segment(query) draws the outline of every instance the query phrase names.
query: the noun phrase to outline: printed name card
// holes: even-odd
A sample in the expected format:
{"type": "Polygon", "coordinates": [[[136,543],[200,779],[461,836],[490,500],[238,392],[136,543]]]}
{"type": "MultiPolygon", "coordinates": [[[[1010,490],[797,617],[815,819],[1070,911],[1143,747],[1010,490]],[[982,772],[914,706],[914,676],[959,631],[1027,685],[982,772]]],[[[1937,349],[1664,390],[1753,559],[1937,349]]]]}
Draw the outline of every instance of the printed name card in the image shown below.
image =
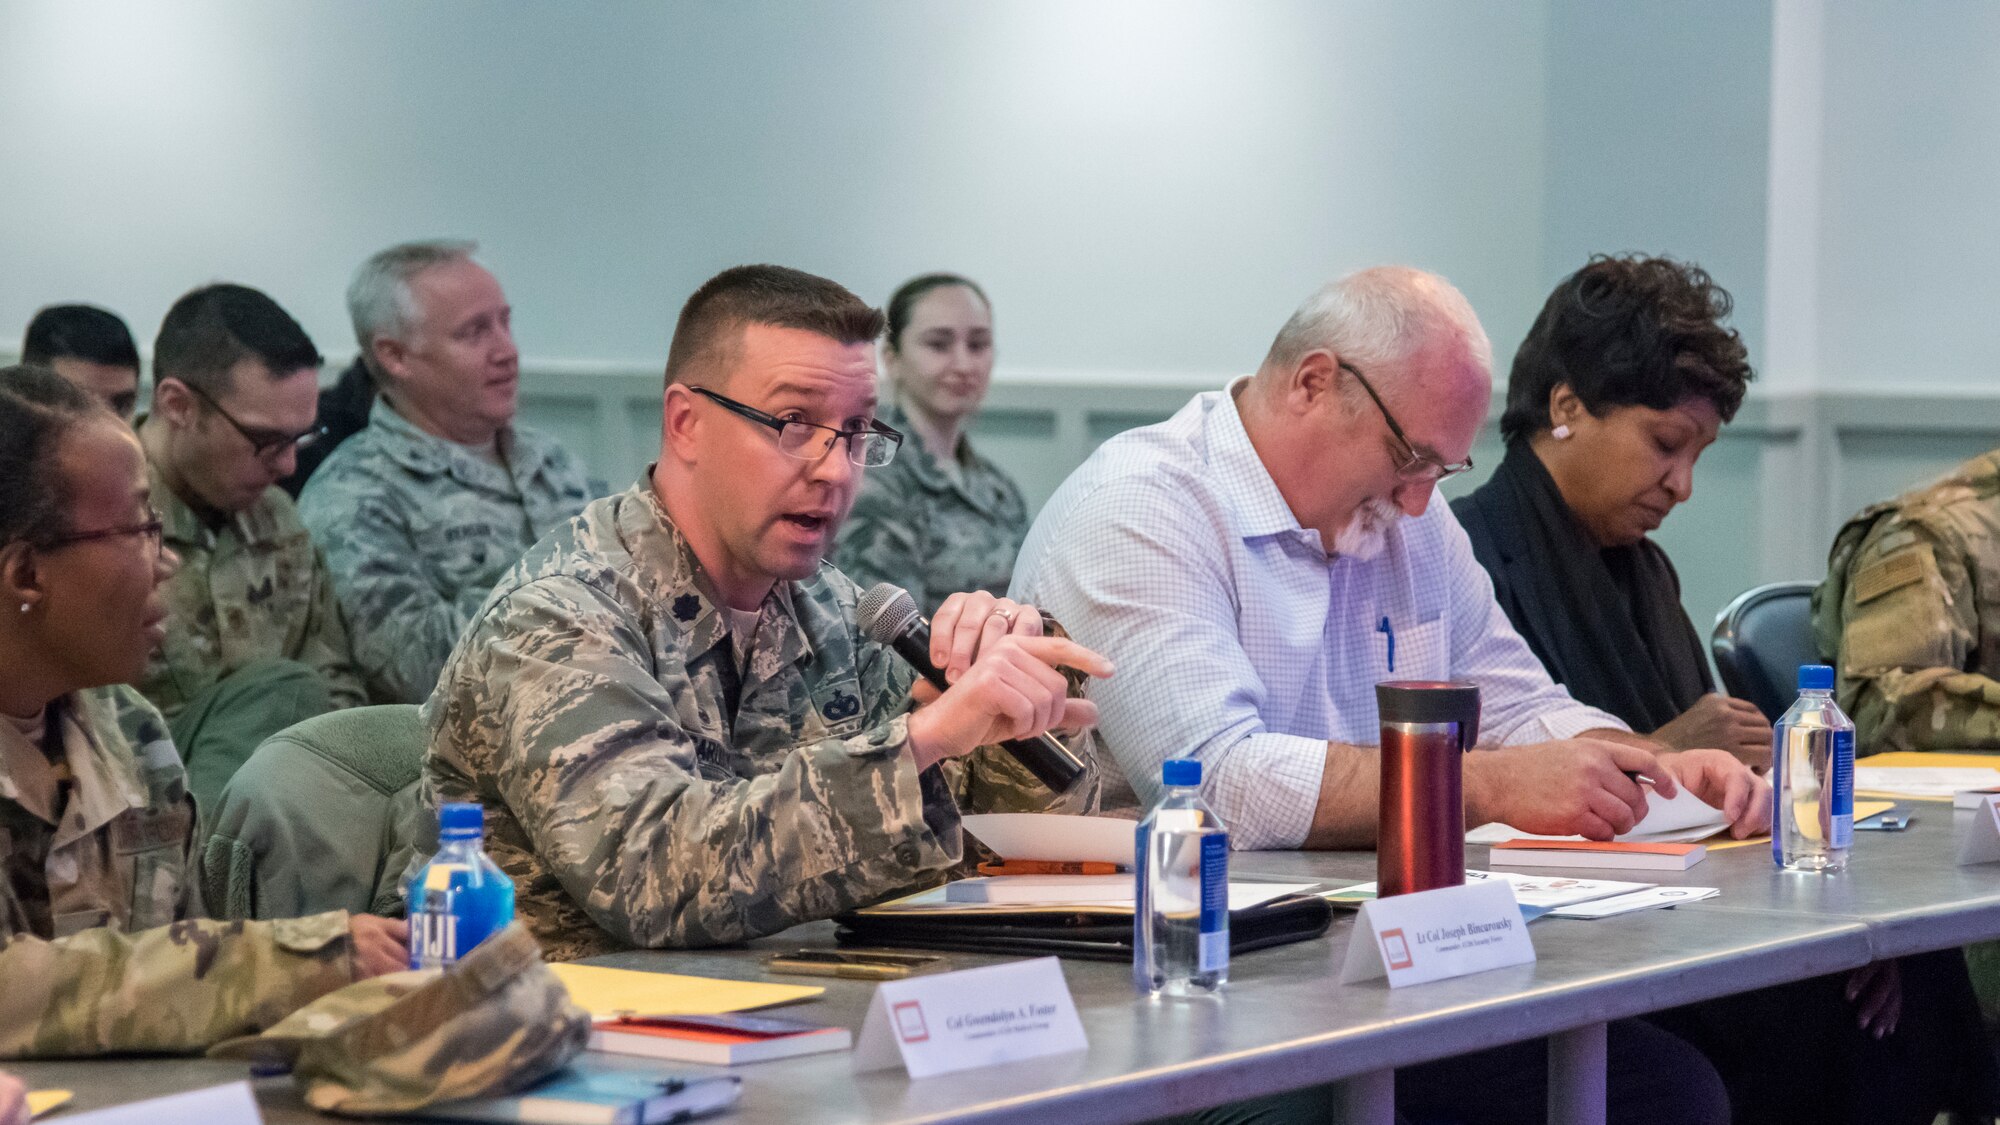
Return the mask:
{"type": "Polygon", "coordinates": [[[2000,809],[1993,794],[1981,798],[1979,806],[1972,810],[1967,832],[1961,836],[1957,861],[1961,865],[1977,864],[2000,861],[2000,809]]]}
{"type": "Polygon", "coordinates": [[[1340,982],[1355,983],[1387,976],[1390,988],[1439,980],[1536,960],[1535,952],[1510,884],[1500,879],[1364,902],[1351,934],[1340,982]]]}
{"type": "Polygon", "coordinates": [[[867,1071],[902,1065],[913,1079],[996,1064],[1087,1049],[1087,1041],[1057,957],[1045,958],[882,983],[876,991],[855,1049],[855,1070],[867,1071]]]}

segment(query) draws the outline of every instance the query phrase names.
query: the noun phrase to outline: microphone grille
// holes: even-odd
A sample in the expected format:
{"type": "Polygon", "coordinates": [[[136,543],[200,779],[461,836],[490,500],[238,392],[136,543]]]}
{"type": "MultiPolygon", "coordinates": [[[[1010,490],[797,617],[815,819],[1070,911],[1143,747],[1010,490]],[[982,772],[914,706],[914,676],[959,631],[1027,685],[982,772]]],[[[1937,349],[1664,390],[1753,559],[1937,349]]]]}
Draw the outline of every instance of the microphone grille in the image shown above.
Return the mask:
{"type": "Polygon", "coordinates": [[[879,644],[891,645],[922,615],[910,592],[887,582],[877,584],[864,592],[857,605],[857,621],[864,635],[879,644]]]}

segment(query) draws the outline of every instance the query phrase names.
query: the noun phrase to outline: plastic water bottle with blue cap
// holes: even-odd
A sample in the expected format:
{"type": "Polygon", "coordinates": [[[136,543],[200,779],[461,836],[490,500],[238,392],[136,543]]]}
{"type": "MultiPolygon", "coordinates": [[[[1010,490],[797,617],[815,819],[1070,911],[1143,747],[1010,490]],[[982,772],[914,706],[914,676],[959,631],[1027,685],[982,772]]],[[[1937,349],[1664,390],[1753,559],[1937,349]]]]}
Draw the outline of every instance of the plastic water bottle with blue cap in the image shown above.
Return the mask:
{"type": "Polygon", "coordinates": [[[477,803],[446,803],[439,810],[440,842],[438,851],[407,887],[410,929],[409,950],[411,968],[448,967],[513,920],[515,900],[515,885],[483,851],[483,808],[477,803]]]}
{"type": "Polygon", "coordinates": [[[1771,777],[1774,807],[1772,820],[1774,860],[1785,869],[1813,872],[1833,872],[1846,868],[1852,843],[1853,814],[1854,725],[1833,700],[1834,670],[1828,665],[1804,665],[1798,672],[1799,698],[1775,725],[1771,777]]]}
{"type": "Polygon", "coordinates": [[[1226,829],[1198,795],[1202,769],[1198,761],[1180,759],[1163,762],[1162,779],[1166,792],[1137,826],[1135,845],[1134,979],[1140,993],[1190,997],[1218,992],[1227,980],[1229,951],[1228,866],[1229,841],[1226,829]]]}

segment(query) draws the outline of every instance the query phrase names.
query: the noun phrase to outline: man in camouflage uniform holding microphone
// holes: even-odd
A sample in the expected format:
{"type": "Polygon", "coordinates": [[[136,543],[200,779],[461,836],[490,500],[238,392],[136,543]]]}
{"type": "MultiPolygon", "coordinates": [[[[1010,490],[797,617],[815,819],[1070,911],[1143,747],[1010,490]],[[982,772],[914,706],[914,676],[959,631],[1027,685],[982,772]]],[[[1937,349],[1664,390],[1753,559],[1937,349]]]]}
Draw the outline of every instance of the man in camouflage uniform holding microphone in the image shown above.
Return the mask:
{"type": "Polygon", "coordinates": [[[960,860],[959,795],[991,808],[1091,811],[1098,790],[1094,771],[1058,799],[985,743],[1093,723],[1094,706],[1069,696],[1061,667],[1108,676],[1109,662],[1065,638],[1043,635],[1038,612],[983,592],[953,596],[934,618],[932,657],[953,685],[943,693],[912,689],[913,670],[856,628],[857,586],[823,561],[866,467],[892,458],[900,436],[875,424],[874,346],[882,316],[836,283],[778,266],[729,269],[700,287],[682,311],[669,352],[660,461],[630,490],[598,501],[532,549],[499,584],[451,656],[423,716],[432,735],[424,786],[428,802],[477,800],[487,807],[487,851],[516,881],[518,911],[553,959],[571,959],[624,947],[691,947],[736,942],[834,914],[934,878],[960,860]]]}

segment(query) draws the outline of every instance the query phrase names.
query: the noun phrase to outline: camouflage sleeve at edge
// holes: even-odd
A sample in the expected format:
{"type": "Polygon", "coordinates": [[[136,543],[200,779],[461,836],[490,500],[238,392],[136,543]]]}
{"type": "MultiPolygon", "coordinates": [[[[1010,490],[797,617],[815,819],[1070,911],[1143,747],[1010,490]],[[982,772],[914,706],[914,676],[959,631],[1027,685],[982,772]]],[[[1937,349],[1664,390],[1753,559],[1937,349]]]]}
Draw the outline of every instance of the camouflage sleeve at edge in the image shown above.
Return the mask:
{"type": "Polygon", "coordinates": [[[1849,561],[1844,589],[1837,665],[1840,701],[1857,725],[1857,750],[1864,754],[1899,750],[2000,749],[2000,683],[1965,669],[1980,627],[1977,596],[1966,564],[1965,547],[1919,522],[1891,517],[1876,526],[1849,561]],[[1870,574],[1894,574],[1893,584],[1863,580],[1870,574]],[[1907,574],[1880,568],[1904,557],[1907,574]]]}
{"type": "Polygon", "coordinates": [[[267,922],[184,921],[134,934],[100,927],[53,941],[21,935],[0,939],[0,1058],[50,1058],[138,1052],[190,1053],[232,1036],[260,1031],[304,1004],[353,980],[346,912],[267,922]]]}

